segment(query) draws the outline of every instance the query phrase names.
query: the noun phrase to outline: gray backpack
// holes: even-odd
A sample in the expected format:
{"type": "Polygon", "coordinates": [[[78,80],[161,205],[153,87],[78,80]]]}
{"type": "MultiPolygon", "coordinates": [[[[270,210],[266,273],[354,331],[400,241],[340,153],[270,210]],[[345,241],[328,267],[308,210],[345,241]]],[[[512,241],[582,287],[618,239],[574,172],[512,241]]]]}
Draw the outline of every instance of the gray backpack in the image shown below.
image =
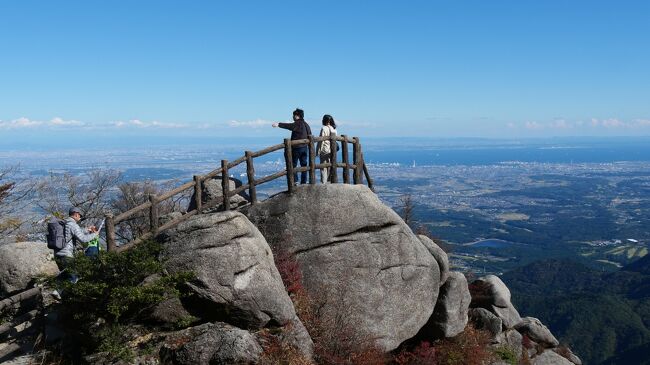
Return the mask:
{"type": "Polygon", "coordinates": [[[56,218],[54,218],[48,222],[47,227],[48,231],[47,238],[47,247],[54,250],[58,250],[62,249],[65,245],[65,228],[66,224],[65,220],[63,220],[56,218]]]}

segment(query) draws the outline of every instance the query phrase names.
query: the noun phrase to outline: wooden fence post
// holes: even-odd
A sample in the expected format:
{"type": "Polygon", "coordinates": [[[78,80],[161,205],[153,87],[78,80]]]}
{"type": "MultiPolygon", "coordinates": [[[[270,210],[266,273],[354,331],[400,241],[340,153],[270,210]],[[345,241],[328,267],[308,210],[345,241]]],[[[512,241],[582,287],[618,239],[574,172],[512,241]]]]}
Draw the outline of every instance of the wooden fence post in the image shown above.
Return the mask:
{"type": "Polygon", "coordinates": [[[295,181],[293,165],[292,156],[292,147],[290,139],[284,139],[284,150],[286,166],[287,178],[288,192],[293,193],[295,189],[295,181]]]}
{"type": "Polygon", "coordinates": [[[104,222],[106,229],[106,235],[107,251],[111,252],[115,251],[116,247],[115,236],[115,232],[114,217],[112,213],[107,213],[105,216],[105,222],[104,222]]]}
{"type": "Polygon", "coordinates": [[[202,180],[201,176],[197,175],[194,175],[193,178],[195,183],[194,190],[195,194],[194,199],[195,206],[197,211],[200,212],[202,208],[202,180]]]}
{"type": "Polygon", "coordinates": [[[330,151],[331,149],[330,156],[331,167],[330,174],[330,182],[333,183],[338,183],[337,170],[337,143],[335,137],[337,137],[333,134],[330,134],[330,151]]]}
{"type": "Polygon", "coordinates": [[[316,158],[315,154],[314,139],[313,135],[308,135],[309,141],[309,183],[311,184],[316,184],[315,171],[316,158]]]}
{"type": "Polygon", "coordinates": [[[353,142],[353,162],[355,166],[353,178],[353,184],[362,184],[362,160],[361,153],[360,142],[358,137],[353,137],[354,141],[353,142]]]}
{"type": "Polygon", "coordinates": [[[151,230],[153,236],[156,236],[159,224],[158,213],[158,208],[157,204],[158,202],[155,195],[154,194],[150,194],[149,196],[149,200],[151,204],[150,209],[149,215],[150,223],[150,232],[151,230]]]}
{"type": "Polygon", "coordinates": [[[343,183],[348,185],[350,181],[349,176],[349,164],[348,143],[347,137],[346,135],[342,135],[341,137],[345,140],[342,142],[342,161],[344,165],[343,170],[343,183]]]}
{"type": "Polygon", "coordinates": [[[222,192],[223,202],[222,200],[224,211],[230,210],[229,182],[228,161],[226,160],[221,160],[222,178],[222,192]]]}
{"type": "Polygon", "coordinates": [[[250,151],[245,151],[246,160],[247,168],[247,176],[249,188],[249,196],[251,204],[256,204],[257,202],[256,190],[255,181],[255,173],[253,161],[252,152],[250,151]]]}
{"type": "Polygon", "coordinates": [[[373,191],[374,191],[374,186],[372,178],[371,178],[367,168],[367,166],[364,160],[363,164],[363,168],[364,172],[367,182],[369,188],[373,191]]]}

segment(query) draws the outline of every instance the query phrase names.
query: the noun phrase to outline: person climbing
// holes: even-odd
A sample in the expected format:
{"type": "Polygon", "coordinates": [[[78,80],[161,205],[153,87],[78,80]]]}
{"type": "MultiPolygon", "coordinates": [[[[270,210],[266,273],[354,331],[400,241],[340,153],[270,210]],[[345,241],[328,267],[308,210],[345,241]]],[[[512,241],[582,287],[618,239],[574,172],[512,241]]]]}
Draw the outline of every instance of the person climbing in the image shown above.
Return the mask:
{"type": "MultiPolygon", "coordinates": [[[[332,135],[337,136],[336,123],[331,115],[327,114],[323,116],[322,123],[322,127],[320,133],[320,137],[326,137],[328,138],[332,135]]],[[[317,153],[319,157],[321,164],[330,163],[331,161],[331,148],[332,148],[330,140],[327,140],[318,142],[317,147],[317,153]]],[[[330,182],[329,180],[330,174],[332,167],[328,168],[321,168],[321,183],[326,183],[330,182]]],[[[335,147],[338,151],[338,145],[335,143],[335,147]]]]}
{"type": "MultiPolygon", "coordinates": [[[[292,114],[294,122],[292,123],[274,123],[271,125],[275,128],[281,128],[291,130],[291,140],[296,140],[307,139],[312,133],[309,125],[304,119],[304,111],[298,108],[292,114]]],[[[295,170],[299,160],[301,167],[306,167],[307,165],[309,150],[307,142],[295,145],[292,145],[292,164],[295,170]]],[[[300,184],[307,184],[307,171],[302,171],[301,175],[300,184]]],[[[298,176],[296,171],[294,174],[294,181],[297,181],[298,176]]]]}

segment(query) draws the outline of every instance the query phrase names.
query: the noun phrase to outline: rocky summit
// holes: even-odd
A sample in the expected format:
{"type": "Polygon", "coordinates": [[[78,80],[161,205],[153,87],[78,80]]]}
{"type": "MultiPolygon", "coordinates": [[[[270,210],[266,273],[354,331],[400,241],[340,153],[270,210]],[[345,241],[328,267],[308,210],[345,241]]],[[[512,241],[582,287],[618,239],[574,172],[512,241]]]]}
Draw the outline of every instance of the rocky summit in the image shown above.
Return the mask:
{"type": "MultiPolygon", "coordinates": [[[[507,353],[535,364],[580,364],[580,359],[566,347],[561,347],[551,332],[537,318],[521,317],[512,303],[509,288],[496,276],[490,275],[469,281],[463,273],[453,271],[446,253],[428,237],[416,235],[393,210],[381,202],[371,190],[361,185],[299,185],[292,194],[280,193],[262,202],[241,207],[236,211],[211,211],[196,215],[158,235],[157,244],[162,246],[159,258],[163,267],[160,272],[146,277],[134,292],[141,293],[167,276],[191,272],[194,278],[184,282],[183,295],[167,297],[142,311],[137,326],[125,329],[121,336],[131,336],[125,345],[135,354],[129,361],[150,364],[183,364],[274,363],[293,355],[295,363],[303,364],[338,361],[344,356],[350,357],[352,333],[365,341],[364,355],[378,350],[381,359],[406,351],[416,343],[449,341],[477,329],[488,338],[487,345],[495,353],[507,353]],[[343,319],[348,327],[332,326],[328,318],[343,319]],[[147,347],[146,355],[138,352],[147,347]]],[[[33,276],[56,273],[56,267],[44,242],[28,242],[0,248],[0,263],[5,270],[0,274],[0,288],[4,295],[29,288],[33,276]]],[[[62,334],[67,330],[57,320],[56,304],[44,299],[48,332],[45,336],[54,346],[68,335],[51,336],[55,329],[62,334]]],[[[85,356],[85,362],[107,364],[119,362],[109,350],[85,356]]],[[[9,349],[17,350],[10,336],[0,347],[0,360],[8,360],[9,349]]],[[[90,331],[101,329],[103,319],[98,319],[90,331]]],[[[501,359],[494,357],[491,363],[500,364],[501,359]]]]}
{"type": "Polygon", "coordinates": [[[368,336],[376,339],[378,345],[387,350],[394,350],[404,341],[416,335],[432,314],[440,286],[440,267],[429,251],[396,213],[382,203],[372,191],[361,185],[351,186],[330,184],[299,187],[294,194],[280,194],[248,209],[247,216],[263,233],[277,249],[285,250],[295,256],[303,274],[304,284],[312,295],[325,296],[326,310],[347,312],[368,336]]]}

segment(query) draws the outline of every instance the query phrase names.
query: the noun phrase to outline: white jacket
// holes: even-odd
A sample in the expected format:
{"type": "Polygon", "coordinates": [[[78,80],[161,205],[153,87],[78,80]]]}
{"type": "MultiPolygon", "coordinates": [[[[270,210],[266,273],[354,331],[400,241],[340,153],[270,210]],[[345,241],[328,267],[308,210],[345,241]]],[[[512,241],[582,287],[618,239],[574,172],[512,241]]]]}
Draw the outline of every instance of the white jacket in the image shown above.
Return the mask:
{"type": "MultiPolygon", "coordinates": [[[[326,155],[331,153],[330,140],[325,140],[327,141],[322,141],[318,143],[317,147],[317,151],[318,155],[326,155]]],[[[337,132],[335,128],[329,125],[327,125],[322,127],[320,134],[321,137],[328,137],[331,135],[337,136],[337,132]]]]}

